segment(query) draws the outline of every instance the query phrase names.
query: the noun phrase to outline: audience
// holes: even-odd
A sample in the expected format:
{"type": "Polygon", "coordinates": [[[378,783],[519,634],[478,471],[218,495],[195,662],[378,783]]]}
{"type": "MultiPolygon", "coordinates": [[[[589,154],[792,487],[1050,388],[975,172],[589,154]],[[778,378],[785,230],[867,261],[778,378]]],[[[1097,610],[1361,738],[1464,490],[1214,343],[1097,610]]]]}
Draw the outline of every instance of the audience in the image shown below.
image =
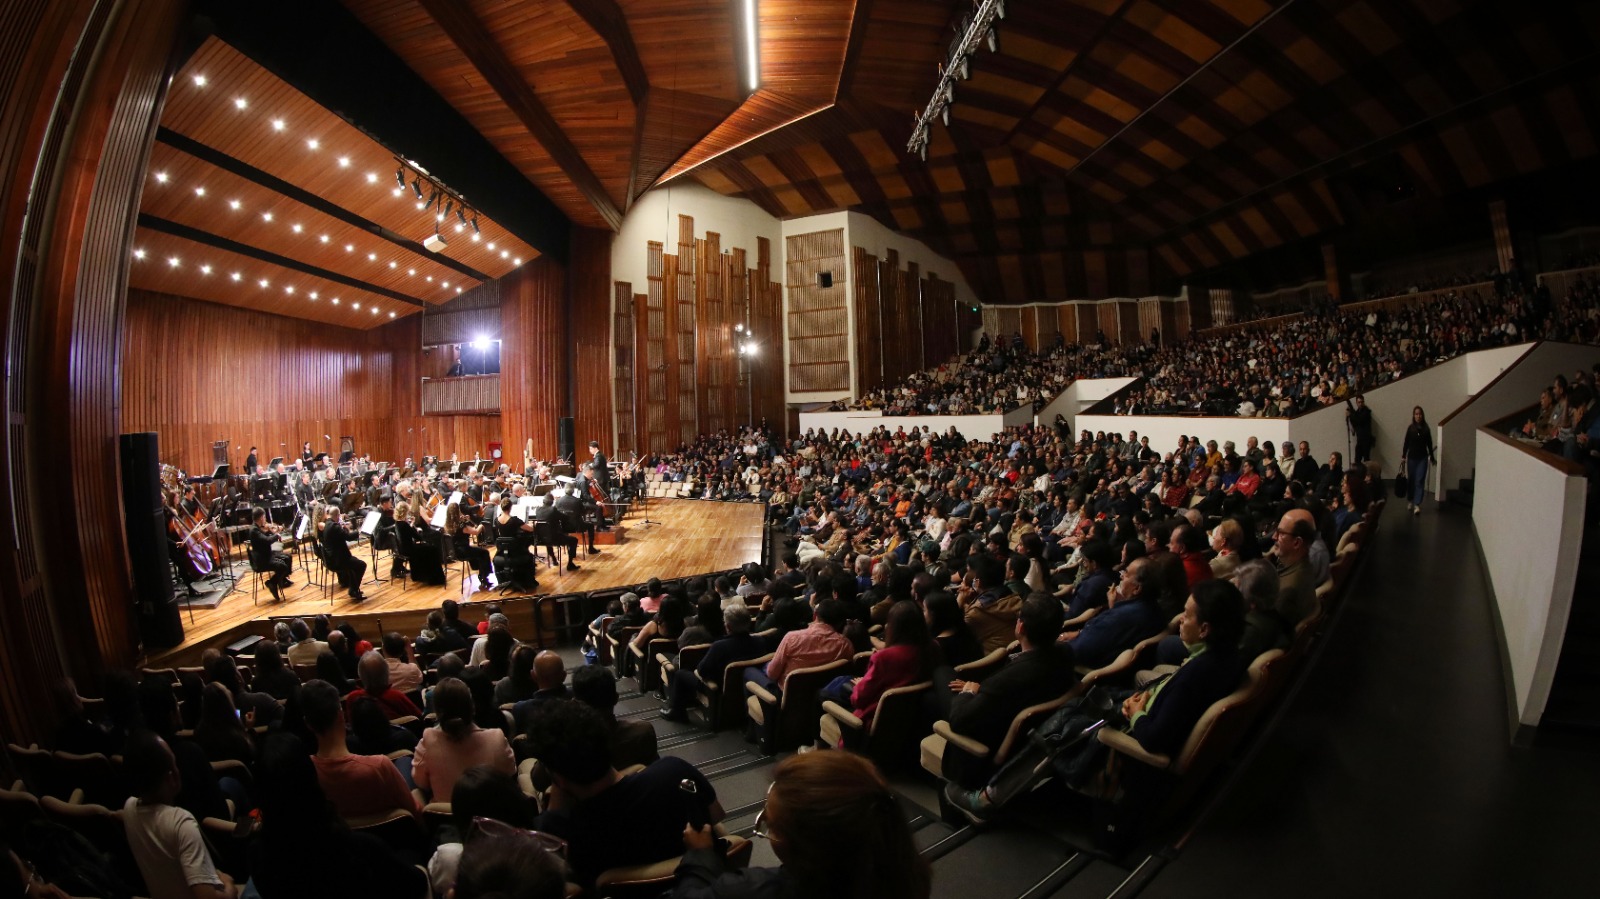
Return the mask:
{"type": "Polygon", "coordinates": [[[323,791],[341,818],[350,819],[401,809],[419,812],[410,789],[394,764],[384,755],[359,755],[351,752],[347,744],[345,715],[338,691],[324,681],[314,680],[303,685],[301,692],[301,710],[306,725],[317,741],[313,761],[317,776],[323,791]]]}
{"type": "Polygon", "coordinates": [[[412,777],[417,787],[427,792],[432,802],[449,803],[455,783],[464,771],[476,765],[485,764],[505,773],[514,773],[517,765],[503,730],[482,728],[475,722],[473,698],[466,684],[454,677],[440,681],[434,696],[439,724],[425,730],[416,748],[413,760],[412,777]]]}

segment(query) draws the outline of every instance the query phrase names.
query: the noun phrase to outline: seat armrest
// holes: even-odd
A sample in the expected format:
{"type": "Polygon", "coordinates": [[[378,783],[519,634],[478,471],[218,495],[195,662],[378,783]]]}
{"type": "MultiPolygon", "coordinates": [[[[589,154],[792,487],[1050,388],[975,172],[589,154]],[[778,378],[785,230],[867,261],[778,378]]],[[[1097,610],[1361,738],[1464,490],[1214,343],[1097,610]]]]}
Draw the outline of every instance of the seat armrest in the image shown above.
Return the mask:
{"type": "Polygon", "coordinates": [[[992,750],[986,745],[974,739],[955,732],[950,726],[948,721],[940,720],[933,725],[933,731],[946,740],[948,744],[959,748],[970,755],[980,758],[988,757],[992,750]]]}
{"type": "Polygon", "coordinates": [[[672,666],[671,659],[664,653],[656,653],[655,658],[657,662],[662,668],[672,670],[672,666]]]}
{"type": "Polygon", "coordinates": [[[843,727],[847,727],[857,730],[865,729],[865,723],[848,709],[831,700],[823,702],[822,709],[824,714],[833,718],[843,727]]]}
{"type": "Polygon", "coordinates": [[[764,703],[776,705],[778,702],[778,697],[761,685],[756,683],[747,681],[745,684],[747,692],[755,696],[764,703]]]}
{"type": "Polygon", "coordinates": [[[706,680],[698,671],[695,671],[695,675],[702,689],[714,693],[720,690],[720,684],[706,680]]]}
{"type": "Polygon", "coordinates": [[[1118,730],[1102,728],[1095,734],[1100,742],[1122,754],[1159,770],[1164,770],[1170,766],[1172,760],[1169,756],[1151,753],[1147,751],[1130,735],[1118,730]]]}

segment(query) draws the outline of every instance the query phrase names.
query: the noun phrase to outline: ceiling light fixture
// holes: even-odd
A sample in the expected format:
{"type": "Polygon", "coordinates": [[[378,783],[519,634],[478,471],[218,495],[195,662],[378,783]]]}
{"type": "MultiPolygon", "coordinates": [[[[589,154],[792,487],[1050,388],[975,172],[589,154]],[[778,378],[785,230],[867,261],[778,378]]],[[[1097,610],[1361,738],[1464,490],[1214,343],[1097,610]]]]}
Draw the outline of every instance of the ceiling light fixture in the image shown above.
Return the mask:
{"type": "Polygon", "coordinates": [[[239,97],[234,99],[234,104],[237,109],[242,110],[246,109],[248,107],[248,103],[246,99],[242,97],[239,97]]]}
{"type": "Polygon", "coordinates": [[[297,223],[292,226],[293,233],[302,233],[302,226],[297,223]]]}
{"type": "Polygon", "coordinates": [[[392,319],[396,317],[396,313],[392,311],[390,312],[389,313],[389,317],[392,319]]]}
{"type": "Polygon", "coordinates": [[[236,211],[240,209],[242,205],[240,201],[236,200],[230,200],[229,203],[230,208],[236,211]]]}
{"type": "Polygon", "coordinates": [[[354,248],[353,244],[346,244],[345,249],[349,252],[353,252],[355,248],[354,248]]]}
{"type": "Polygon", "coordinates": [[[204,197],[206,192],[204,187],[198,187],[194,189],[197,196],[204,197]]]}
{"type": "Polygon", "coordinates": [[[260,279],[258,283],[263,289],[269,287],[269,281],[266,279],[260,279]]]}
{"type": "Polygon", "coordinates": [[[355,309],[359,310],[361,308],[360,303],[356,302],[351,304],[353,309],[355,309]]]}
{"type": "Polygon", "coordinates": [[[168,261],[170,267],[177,268],[180,264],[180,258],[173,256],[175,257],[169,257],[167,261],[168,261]]]}
{"type": "Polygon", "coordinates": [[[744,0],[744,20],[745,28],[747,89],[753,93],[760,85],[759,34],[758,27],[757,0],[744,0]]]}
{"type": "Polygon", "coordinates": [[[193,76],[193,83],[198,87],[204,87],[207,83],[207,77],[202,74],[197,74],[193,76]]]}
{"type": "Polygon", "coordinates": [[[201,266],[200,270],[203,275],[209,275],[212,271],[212,266],[208,264],[201,266]]]}
{"type": "Polygon", "coordinates": [[[295,288],[291,285],[285,285],[285,292],[291,295],[295,293],[295,288]]]}
{"type": "Polygon", "coordinates": [[[263,213],[263,218],[265,221],[270,222],[273,220],[273,214],[270,212],[263,213]]]}
{"type": "Polygon", "coordinates": [[[136,248],[133,255],[137,259],[142,260],[146,258],[146,252],[142,249],[136,248]]]}
{"type": "Polygon", "coordinates": [[[368,255],[369,261],[376,261],[377,257],[375,253],[369,253],[368,255]]]}
{"type": "Polygon", "coordinates": [[[325,243],[330,242],[330,238],[328,234],[324,234],[320,236],[320,242],[325,243]]]}
{"type": "Polygon", "coordinates": [[[313,300],[317,300],[320,294],[316,291],[310,291],[309,294],[309,298],[313,300]]]}
{"type": "Polygon", "coordinates": [[[422,200],[424,196],[420,180],[420,178],[412,178],[411,186],[418,200],[422,200]]]}
{"type": "Polygon", "coordinates": [[[1005,17],[1004,0],[979,0],[974,9],[964,13],[954,27],[957,37],[951,44],[945,60],[939,67],[939,78],[929,102],[917,115],[906,149],[926,162],[932,124],[937,117],[948,129],[954,100],[953,85],[955,81],[969,79],[971,72],[971,59],[983,44],[991,53],[998,51],[998,33],[997,22],[1005,17]]]}
{"type": "Polygon", "coordinates": [[[233,281],[237,282],[242,281],[242,274],[239,272],[233,272],[230,277],[233,281]]]}
{"type": "Polygon", "coordinates": [[[333,297],[331,300],[332,304],[339,305],[340,301],[338,297],[333,297]]]}
{"type": "Polygon", "coordinates": [[[279,131],[284,131],[286,128],[286,122],[282,119],[273,119],[271,123],[274,130],[279,131]]]}
{"type": "Polygon", "coordinates": [[[165,184],[169,180],[167,174],[163,171],[155,173],[155,179],[160,183],[165,184]]]}
{"type": "Polygon", "coordinates": [[[312,150],[318,150],[320,147],[320,141],[314,138],[307,140],[308,148],[312,150]]]}

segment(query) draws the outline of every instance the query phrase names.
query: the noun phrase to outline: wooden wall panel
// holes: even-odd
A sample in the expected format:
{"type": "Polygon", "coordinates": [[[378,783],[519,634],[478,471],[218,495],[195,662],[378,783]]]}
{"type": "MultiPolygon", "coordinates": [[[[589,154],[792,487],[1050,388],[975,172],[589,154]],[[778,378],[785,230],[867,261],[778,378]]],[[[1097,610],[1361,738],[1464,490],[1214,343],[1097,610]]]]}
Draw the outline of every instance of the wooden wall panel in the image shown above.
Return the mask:
{"type": "Polygon", "coordinates": [[[885,386],[882,320],[882,312],[879,291],[878,259],[861,247],[853,247],[853,287],[855,302],[854,314],[856,351],[856,390],[858,396],[885,386]]]}
{"type": "Polygon", "coordinates": [[[698,274],[695,311],[693,320],[697,377],[695,384],[697,408],[701,410],[700,423],[705,433],[715,433],[729,428],[737,411],[733,388],[738,377],[733,326],[744,323],[743,316],[731,317],[726,297],[728,260],[721,254],[720,235],[709,231],[704,239],[694,243],[695,270],[698,274]]]}
{"type": "MultiPolygon", "coordinates": [[[[425,455],[470,459],[478,456],[487,457],[490,442],[502,442],[508,459],[514,464],[520,461],[520,449],[503,440],[501,415],[447,415],[425,416],[421,414],[421,377],[443,374],[432,370],[440,363],[449,361],[449,354],[441,351],[422,353],[419,345],[422,338],[422,317],[412,317],[398,320],[374,332],[382,342],[392,374],[391,455],[374,460],[400,462],[407,456],[418,459],[425,455]]],[[[499,309],[494,309],[495,332],[501,328],[499,309]]],[[[501,281],[491,281],[485,286],[494,288],[497,297],[501,281]]],[[[362,447],[362,438],[357,437],[358,448],[362,447]]],[[[298,452],[298,442],[291,446],[298,452]]]]}
{"type": "Polygon", "coordinates": [[[757,266],[747,272],[750,303],[750,322],[758,335],[771,335],[762,341],[764,350],[751,361],[750,374],[755,420],[765,421],[779,434],[791,437],[790,418],[786,413],[786,401],[783,359],[780,351],[785,339],[785,318],[783,314],[783,288],[773,277],[772,249],[769,239],[757,238],[757,266]]]}
{"type": "Polygon", "coordinates": [[[567,364],[566,269],[558,262],[541,256],[503,279],[502,300],[502,432],[513,463],[520,462],[521,449],[530,438],[537,458],[552,458],[557,454],[557,421],[566,409],[567,382],[570,372],[567,364]]]}
{"type": "Polygon", "coordinates": [[[1077,332],[1080,343],[1093,344],[1098,340],[1097,333],[1100,328],[1097,310],[1094,304],[1074,304],[1077,321],[1077,332]]]}
{"type": "Polygon", "coordinates": [[[678,254],[675,258],[677,279],[676,302],[676,318],[670,320],[674,325],[669,339],[675,339],[677,377],[676,438],[679,443],[692,444],[700,434],[698,407],[696,344],[696,299],[700,286],[697,275],[693,217],[679,215],[678,254]]]}
{"type": "Polygon", "coordinates": [[[622,457],[623,452],[636,452],[639,444],[636,436],[634,382],[636,353],[632,287],[630,282],[615,282],[615,290],[613,335],[614,345],[614,370],[611,383],[614,397],[616,430],[615,443],[617,456],[622,457]]]}
{"type": "MultiPolygon", "coordinates": [[[[1141,336],[1138,309],[1138,303],[1131,301],[1120,301],[1115,304],[1118,318],[1120,341],[1125,344],[1132,344],[1140,342],[1141,336]]],[[[1148,338],[1148,329],[1142,333],[1148,338]]]]}
{"type": "Polygon", "coordinates": [[[585,445],[596,439],[614,460],[617,456],[618,444],[613,430],[611,308],[612,290],[610,256],[612,234],[608,231],[574,227],[572,231],[570,264],[571,290],[571,344],[573,348],[570,374],[574,381],[574,400],[575,436],[580,458],[586,458],[585,445]]]}
{"type": "Polygon", "coordinates": [[[832,287],[822,288],[816,283],[820,272],[839,274],[845,271],[843,228],[787,237],[787,270],[785,278],[788,306],[785,329],[789,350],[789,383],[791,391],[849,391],[848,303],[843,278],[835,280],[832,287]]]}
{"type": "Polygon", "coordinates": [[[1096,315],[1096,326],[1100,332],[1103,332],[1107,340],[1112,343],[1120,342],[1119,312],[1117,303],[1112,302],[1108,303],[1097,303],[1094,307],[1096,315]]]}
{"type": "Polygon", "coordinates": [[[1021,309],[1020,328],[1024,341],[1025,346],[1031,351],[1037,352],[1039,347],[1038,332],[1038,307],[1028,306],[1021,309]]]}
{"type": "Polygon", "coordinates": [[[958,327],[954,283],[940,279],[935,275],[931,275],[922,283],[922,303],[921,308],[922,354],[926,367],[935,367],[943,364],[956,354],[958,349],[957,333],[958,327]]]}

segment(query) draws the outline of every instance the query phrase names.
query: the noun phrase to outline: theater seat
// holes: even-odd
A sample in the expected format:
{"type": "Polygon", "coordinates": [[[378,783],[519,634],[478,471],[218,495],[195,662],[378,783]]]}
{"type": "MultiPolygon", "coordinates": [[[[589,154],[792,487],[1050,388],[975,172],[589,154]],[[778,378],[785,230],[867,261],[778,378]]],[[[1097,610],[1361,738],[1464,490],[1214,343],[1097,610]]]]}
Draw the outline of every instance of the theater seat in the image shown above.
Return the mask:
{"type": "MultiPolygon", "coordinates": [[[[607,899],[655,899],[673,886],[680,856],[648,864],[615,868],[603,872],[597,877],[593,895],[607,899]]],[[[752,842],[741,837],[729,836],[721,824],[713,827],[717,835],[728,840],[726,856],[728,867],[735,870],[747,868],[753,849],[752,842]]]]}
{"type": "Polygon", "coordinates": [[[923,732],[922,713],[925,699],[934,686],[931,681],[893,688],[883,693],[870,723],[864,722],[849,709],[832,701],[822,703],[823,712],[819,724],[820,742],[827,747],[838,747],[866,755],[885,768],[902,767],[914,757],[918,739],[923,732]]]}
{"type": "Polygon", "coordinates": [[[719,683],[710,683],[699,677],[701,690],[698,698],[707,715],[712,730],[719,730],[742,723],[745,717],[746,695],[742,688],[745,671],[750,668],[763,666],[774,657],[774,653],[768,653],[755,659],[733,663],[727,666],[719,683]]]}
{"type": "Polygon", "coordinates": [[[820,706],[817,693],[836,677],[846,673],[850,663],[846,658],[823,665],[789,672],[785,677],[780,697],[758,684],[746,682],[745,686],[749,696],[746,703],[747,712],[758,736],[758,741],[763,753],[772,754],[808,743],[814,739],[820,706]]]}

